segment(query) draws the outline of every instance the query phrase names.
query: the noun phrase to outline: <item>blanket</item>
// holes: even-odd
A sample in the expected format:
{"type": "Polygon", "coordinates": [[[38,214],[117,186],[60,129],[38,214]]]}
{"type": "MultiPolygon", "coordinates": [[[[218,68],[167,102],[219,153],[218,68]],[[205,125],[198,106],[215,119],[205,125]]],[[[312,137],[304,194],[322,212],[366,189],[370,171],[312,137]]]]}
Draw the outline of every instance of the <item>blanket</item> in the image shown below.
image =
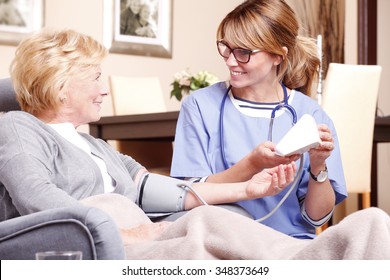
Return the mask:
{"type": "MultiPolygon", "coordinates": [[[[196,259],[200,260],[213,259],[221,259],[248,260],[252,259],[281,260],[295,259],[300,260],[309,259],[313,260],[368,259],[390,259],[390,217],[384,211],[374,207],[358,211],[349,215],[336,225],[331,226],[312,240],[302,240],[291,237],[236,213],[214,206],[199,206],[170,224],[156,239],[132,244],[125,244],[125,248],[128,259],[179,259],[183,260],[196,259]]],[[[125,197],[114,194],[105,194],[87,198],[82,202],[88,205],[99,208],[108,213],[114,220],[119,228],[132,228],[142,224],[152,224],[150,220],[137,205],[125,197]]]]}

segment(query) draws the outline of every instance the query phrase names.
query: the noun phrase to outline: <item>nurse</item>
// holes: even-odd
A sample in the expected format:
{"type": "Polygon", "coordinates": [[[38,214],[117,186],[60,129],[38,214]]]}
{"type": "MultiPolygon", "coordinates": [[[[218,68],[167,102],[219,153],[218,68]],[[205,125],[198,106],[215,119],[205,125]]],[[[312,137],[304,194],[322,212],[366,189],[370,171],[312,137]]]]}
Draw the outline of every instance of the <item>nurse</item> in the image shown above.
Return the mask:
{"type": "MultiPolygon", "coordinates": [[[[243,181],[263,169],[302,159],[297,155],[282,157],[275,154],[274,147],[293,125],[291,111],[282,108],[276,111],[272,129],[272,142],[268,141],[271,113],[276,106],[284,103],[293,107],[298,119],[305,114],[313,116],[317,123],[321,141],[320,145],[303,155],[303,172],[297,180],[297,186],[273,215],[261,222],[288,235],[300,238],[315,238],[315,228],[320,226],[331,218],[335,206],[345,199],[347,195],[336,131],[332,121],[316,102],[309,97],[318,79],[319,60],[315,40],[298,35],[299,25],[294,11],[282,0],[272,0],[252,1],[248,0],[239,5],[222,20],[217,31],[217,50],[225,62],[229,72],[229,80],[196,91],[183,101],[177,125],[171,173],[172,177],[189,178],[199,181],[216,182],[243,181]]],[[[288,187],[281,193],[258,199],[237,202],[243,207],[256,219],[260,219],[272,211],[288,191],[288,187]]]]}

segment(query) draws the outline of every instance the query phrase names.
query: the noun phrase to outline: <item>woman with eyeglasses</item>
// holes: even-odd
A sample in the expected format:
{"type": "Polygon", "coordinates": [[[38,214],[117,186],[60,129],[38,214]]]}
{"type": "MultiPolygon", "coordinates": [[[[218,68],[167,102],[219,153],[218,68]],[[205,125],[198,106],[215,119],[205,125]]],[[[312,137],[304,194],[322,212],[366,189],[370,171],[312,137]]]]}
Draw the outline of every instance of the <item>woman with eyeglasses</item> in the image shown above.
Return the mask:
{"type": "Polygon", "coordinates": [[[229,72],[229,80],[196,91],[183,101],[177,125],[172,166],[170,176],[210,182],[243,181],[263,169],[298,160],[297,167],[302,160],[302,171],[293,190],[287,196],[288,188],[277,194],[253,200],[238,202],[255,219],[277,230],[294,237],[308,239],[315,237],[315,228],[327,222],[332,216],[335,205],[344,200],[347,195],[336,131],[332,121],[314,99],[310,98],[311,92],[317,81],[320,61],[318,57],[315,40],[298,35],[299,25],[294,11],[282,0],[248,0],[239,5],[222,20],[217,31],[217,50],[224,60],[229,72]],[[317,124],[321,141],[320,145],[303,154],[303,158],[296,154],[288,156],[280,156],[275,153],[275,146],[292,127],[293,114],[299,120],[305,113],[313,116],[317,124]],[[273,123],[270,136],[270,127],[271,115],[273,123]]]}

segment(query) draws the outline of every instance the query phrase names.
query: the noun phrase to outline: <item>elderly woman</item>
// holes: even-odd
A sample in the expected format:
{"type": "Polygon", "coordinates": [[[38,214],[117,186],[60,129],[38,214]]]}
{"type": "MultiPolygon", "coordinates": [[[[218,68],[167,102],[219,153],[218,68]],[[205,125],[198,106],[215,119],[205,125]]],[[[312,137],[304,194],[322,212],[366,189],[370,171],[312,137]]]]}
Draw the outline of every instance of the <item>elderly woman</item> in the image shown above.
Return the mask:
{"type": "MultiPolygon", "coordinates": [[[[82,200],[99,194],[110,193],[119,194],[138,204],[146,213],[161,214],[176,212],[193,208],[202,204],[218,204],[259,197],[271,193],[278,193],[293,180],[296,169],[294,164],[280,166],[258,174],[247,182],[230,184],[218,184],[200,183],[192,185],[188,182],[150,173],[131,157],[118,152],[105,142],[75,130],[80,125],[99,120],[103,99],[109,92],[101,78],[102,72],[100,64],[107,55],[107,50],[99,43],[90,37],[71,30],[57,32],[43,30],[20,42],[10,69],[13,83],[22,111],[9,112],[2,117],[0,123],[0,194],[0,221],[50,208],[76,205],[82,200]]],[[[161,230],[161,224],[155,227],[161,230]]]]}

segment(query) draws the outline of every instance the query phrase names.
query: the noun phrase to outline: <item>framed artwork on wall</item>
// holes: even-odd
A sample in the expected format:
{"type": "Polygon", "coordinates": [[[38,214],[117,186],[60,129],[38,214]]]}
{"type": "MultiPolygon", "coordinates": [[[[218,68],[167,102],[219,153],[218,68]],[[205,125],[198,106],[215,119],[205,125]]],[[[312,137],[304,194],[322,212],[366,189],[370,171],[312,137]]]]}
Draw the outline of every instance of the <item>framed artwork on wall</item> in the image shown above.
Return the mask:
{"type": "Polygon", "coordinates": [[[0,44],[11,45],[17,45],[24,37],[33,32],[40,29],[43,25],[44,19],[44,0],[0,0],[0,44]]]}
{"type": "Polygon", "coordinates": [[[172,0],[104,0],[104,45],[113,53],[170,58],[172,57],[172,0]]]}

